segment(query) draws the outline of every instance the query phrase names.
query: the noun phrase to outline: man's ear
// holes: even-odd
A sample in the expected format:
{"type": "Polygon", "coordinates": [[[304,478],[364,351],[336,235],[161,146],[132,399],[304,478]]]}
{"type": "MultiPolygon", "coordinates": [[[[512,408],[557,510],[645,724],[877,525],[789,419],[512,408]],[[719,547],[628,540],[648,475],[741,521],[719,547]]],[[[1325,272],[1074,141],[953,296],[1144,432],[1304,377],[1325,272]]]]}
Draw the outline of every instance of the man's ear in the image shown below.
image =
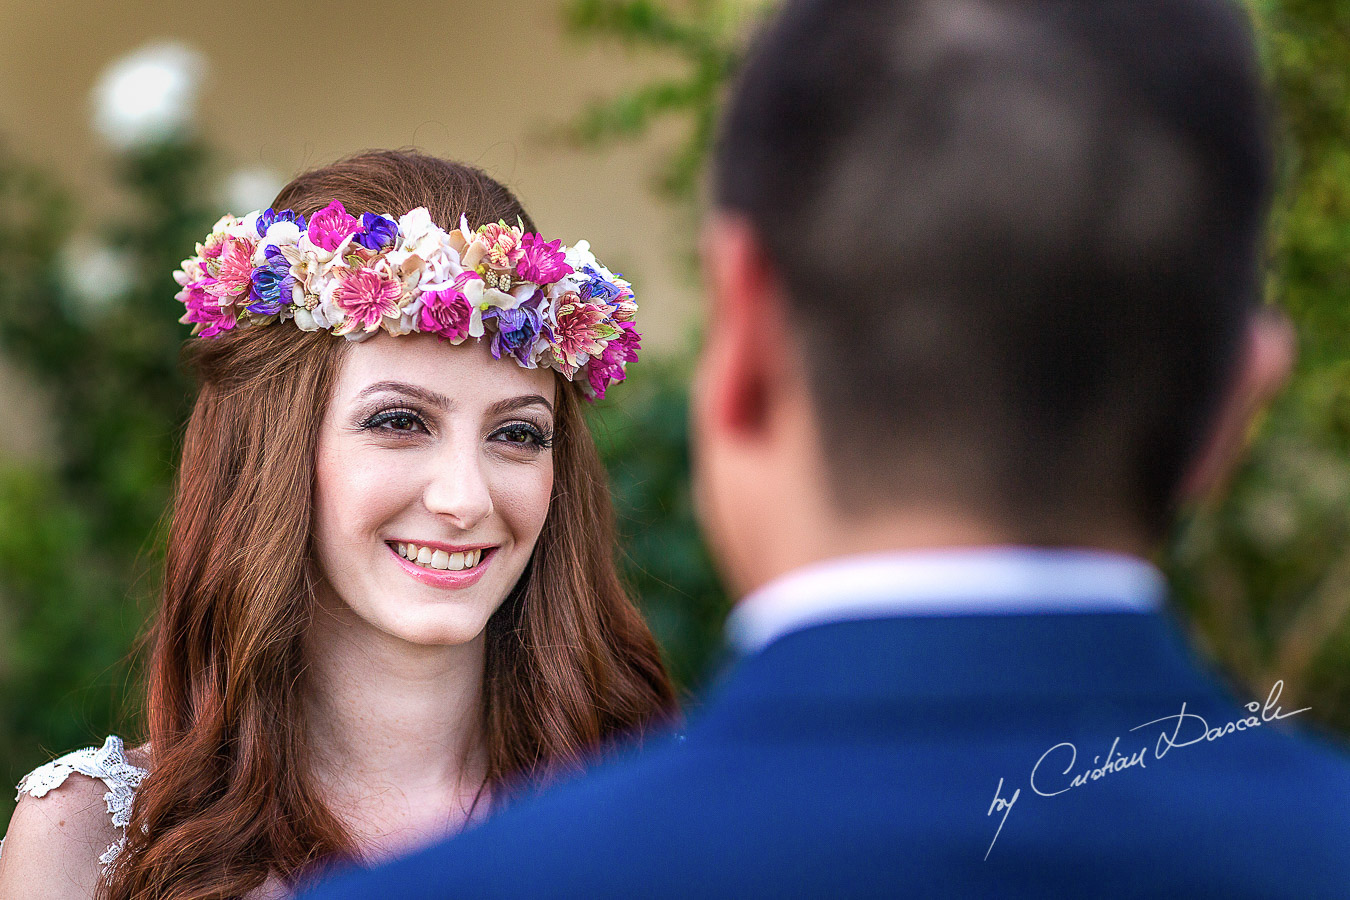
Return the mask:
{"type": "Polygon", "coordinates": [[[1283,312],[1272,308],[1263,308],[1252,315],[1249,321],[1236,375],[1230,385],[1208,438],[1181,488],[1180,497],[1183,503],[1198,502],[1224,485],[1242,457],[1251,424],[1288,380],[1296,357],[1296,339],[1293,327],[1283,312]]]}
{"type": "Polygon", "coordinates": [[[702,255],[708,303],[705,327],[705,342],[698,379],[698,401],[705,424],[731,436],[752,437],[769,424],[774,388],[783,384],[781,377],[790,347],[779,279],[752,227],[743,218],[718,212],[705,224],[702,239],[702,255]]]}

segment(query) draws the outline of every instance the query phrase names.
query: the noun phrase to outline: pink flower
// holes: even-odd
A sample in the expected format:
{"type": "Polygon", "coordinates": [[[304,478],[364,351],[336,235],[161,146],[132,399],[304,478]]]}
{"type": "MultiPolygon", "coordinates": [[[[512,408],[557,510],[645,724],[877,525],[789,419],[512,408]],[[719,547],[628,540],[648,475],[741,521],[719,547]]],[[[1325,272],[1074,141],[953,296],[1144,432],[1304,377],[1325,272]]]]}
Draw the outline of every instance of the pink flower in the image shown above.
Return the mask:
{"type": "Polygon", "coordinates": [[[312,216],[308,226],[308,237],[315,246],[329,252],[335,251],[344,240],[361,229],[360,221],[347,213],[344,206],[340,201],[334,200],[329,205],[312,216]]]}
{"type": "Polygon", "coordinates": [[[634,320],[638,306],[631,290],[622,291],[618,298],[611,302],[611,316],[614,321],[621,323],[626,322],[630,323],[634,320]]]}
{"type": "Polygon", "coordinates": [[[215,264],[215,283],[206,286],[206,290],[220,299],[233,299],[239,297],[251,289],[253,270],[252,258],[256,247],[256,242],[241,238],[227,238],[223,243],[223,248],[215,264]]]}
{"type": "Polygon", "coordinates": [[[232,305],[222,306],[217,298],[209,292],[210,279],[187,284],[176,297],[186,305],[186,313],[179,319],[181,323],[194,325],[193,334],[206,338],[213,338],[226,331],[233,329],[237,323],[237,311],[232,305]]]}
{"type": "Polygon", "coordinates": [[[514,268],[522,257],[521,232],[516,228],[500,224],[488,224],[479,229],[478,238],[485,244],[487,264],[492,268],[500,270],[508,270],[514,268]]]}
{"type": "Polygon", "coordinates": [[[383,317],[397,317],[402,290],[402,284],[391,275],[370,269],[359,269],[346,276],[334,294],[334,301],[346,316],[341,326],[334,330],[334,334],[346,334],[359,328],[371,333],[378,328],[383,317]]]}
{"type": "Polygon", "coordinates": [[[457,276],[451,287],[443,290],[429,291],[422,294],[423,305],[419,315],[419,331],[433,333],[446,340],[457,341],[467,336],[473,311],[472,307],[463,290],[463,285],[470,280],[481,278],[475,272],[465,272],[457,276]]]}
{"type": "Polygon", "coordinates": [[[575,271],[565,262],[565,253],[561,248],[561,239],[546,243],[538,233],[525,234],[521,244],[522,253],[517,269],[517,275],[522,279],[538,285],[552,284],[575,271]]]}
{"type": "Polygon", "coordinates": [[[606,314],[605,308],[582,302],[576,295],[569,292],[567,296],[573,302],[567,302],[559,307],[551,345],[565,375],[570,379],[589,357],[596,357],[604,351],[606,345],[601,341],[607,341],[619,335],[617,329],[605,322],[606,314]]]}

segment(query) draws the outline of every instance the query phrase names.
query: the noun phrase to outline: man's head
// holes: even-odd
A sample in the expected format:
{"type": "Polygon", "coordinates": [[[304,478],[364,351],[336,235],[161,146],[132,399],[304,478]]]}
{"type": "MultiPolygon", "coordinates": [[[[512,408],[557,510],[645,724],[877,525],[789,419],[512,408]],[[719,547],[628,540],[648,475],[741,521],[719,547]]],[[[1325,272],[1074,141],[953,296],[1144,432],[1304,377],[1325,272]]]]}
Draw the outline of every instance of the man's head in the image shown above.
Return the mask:
{"type": "MultiPolygon", "coordinates": [[[[715,214],[704,242],[712,309],[696,414],[702,498],[715,543],[741,544],[764,532],[752,516],[799,532],[873,523],[882,545],[984,542],[1141,546],[1156,538],[1190,473],[1212,470],[1205,448],[1281,374],[1286,344],[1258,315],[1262,235],[1270,194],[1270,151],[1263,93],[1245,18],[1228,0],[790,0],[755,45],[731,99],[716,150],[715,214]]],[[[730,570],[746,568],[717,546],[730,570]]]]}

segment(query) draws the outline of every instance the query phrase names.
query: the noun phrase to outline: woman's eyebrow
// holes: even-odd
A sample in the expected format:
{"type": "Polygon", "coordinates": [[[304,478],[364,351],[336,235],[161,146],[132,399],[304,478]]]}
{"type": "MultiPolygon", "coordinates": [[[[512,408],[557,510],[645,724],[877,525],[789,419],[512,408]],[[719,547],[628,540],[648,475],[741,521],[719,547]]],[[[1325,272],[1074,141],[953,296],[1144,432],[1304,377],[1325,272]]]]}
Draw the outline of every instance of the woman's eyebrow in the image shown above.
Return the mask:
{"type": "Polygon", "coordinates": [[[382,381],[371,384],[357,395],[358,400],[374,394],[385,392],[400,393],[422,401],[437,408],[447,409],[452,406],[451,400],[442,394],[408,383],[393,381],[382,381]]]}
{"type": "Polygon", "coordinates": [[[488,414],[493,416],[502,415],[532,405],[543,405],[551,414],[554,410],[552,405],[543,395],[533,394],[500,400],[494,403],[488,408],[488,414]]]}

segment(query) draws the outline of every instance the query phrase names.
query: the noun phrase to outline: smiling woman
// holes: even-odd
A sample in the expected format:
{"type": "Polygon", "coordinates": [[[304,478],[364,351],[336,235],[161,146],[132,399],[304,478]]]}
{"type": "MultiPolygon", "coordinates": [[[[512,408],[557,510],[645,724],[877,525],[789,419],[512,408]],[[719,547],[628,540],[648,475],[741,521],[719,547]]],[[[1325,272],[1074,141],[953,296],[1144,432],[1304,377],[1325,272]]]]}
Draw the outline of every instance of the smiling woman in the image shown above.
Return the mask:
{"type": "Polygon", "coordinates": [[[207,898],[280,896],[315,865],[344,858],[372,860],[461,827],[621,740],[638,738],[670,717],[674,698],[654,641],[614,571],[611,500],[580,403],[619,379],[636,343],[630,291],[584,252],[544,243],[511,193],[475,169],[414,154],[381,152],[359,156],[300,177],[283,189],[272,210],[201,247],[199,278],[183,277],[188,316],[202,335],[189,350],[202,386],[185,436],[148,687],[146,742],[127,752],[115,737],[98,753],[66,757],[28,777],[0,859],[0,893],[7,897],[207,898]],[[238,282],[240,311],[230,309],[231,278],[238,282]],[[338,268],[333,290],[310,292],[338,268]],[[470,233],[465,220],[490,226],[470,233]]]}

